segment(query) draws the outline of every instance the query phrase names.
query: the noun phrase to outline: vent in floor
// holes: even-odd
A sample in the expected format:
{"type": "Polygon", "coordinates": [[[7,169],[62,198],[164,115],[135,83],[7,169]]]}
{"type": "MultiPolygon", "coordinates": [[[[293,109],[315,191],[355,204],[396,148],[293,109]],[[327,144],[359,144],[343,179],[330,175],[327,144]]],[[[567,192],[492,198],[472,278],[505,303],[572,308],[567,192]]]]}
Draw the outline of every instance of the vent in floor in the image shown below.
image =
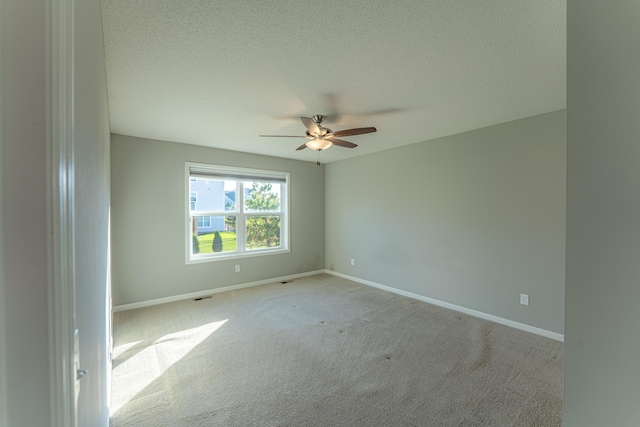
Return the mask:
{"type": "Polygon", "coordinates": [[[209,299],[213,297],[209,295],[210,296],[199,297],[194,299],[194,301],[200,301],[205,299],[209,299]]]}

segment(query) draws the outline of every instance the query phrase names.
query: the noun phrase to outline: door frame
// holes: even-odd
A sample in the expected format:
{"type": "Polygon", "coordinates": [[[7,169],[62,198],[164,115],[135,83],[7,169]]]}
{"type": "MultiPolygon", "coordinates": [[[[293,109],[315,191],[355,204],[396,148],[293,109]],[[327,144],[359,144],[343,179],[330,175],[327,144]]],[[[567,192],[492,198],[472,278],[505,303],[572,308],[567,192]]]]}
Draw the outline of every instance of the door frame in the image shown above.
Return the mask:
{"type": "Polygon", "coordinates": [[[75,313],[74,192],[74,0],[46,0],[46,38],[46,91],[45,102],[47,137],[47,182],[48,258],[49,350],[50,369],[50,415],[52,427],[77,427],[76,372],[74,350],[75,313]]]}

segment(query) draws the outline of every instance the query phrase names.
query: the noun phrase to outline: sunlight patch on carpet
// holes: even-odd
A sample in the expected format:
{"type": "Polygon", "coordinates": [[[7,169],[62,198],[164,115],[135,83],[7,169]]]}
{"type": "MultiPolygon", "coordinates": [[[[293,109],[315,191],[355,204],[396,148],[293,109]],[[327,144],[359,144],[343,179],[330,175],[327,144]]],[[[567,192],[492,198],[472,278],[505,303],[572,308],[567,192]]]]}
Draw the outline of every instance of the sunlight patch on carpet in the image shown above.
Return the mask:
{"type": "Polygon", "coordinates": [[[120,382],[117,395],[112,397],[111,413],[115,414],[162,375],[172,366],[179,361],[229,320],[225,319],[200,326],[164,335],[152,342],[136,341],[119,345],[114,350],[114,361],[121,360],[113,370],[113,375],[125,380],[120,382]],[[139,366],[146,366],[145,370],[140,370],[139,366]]]}

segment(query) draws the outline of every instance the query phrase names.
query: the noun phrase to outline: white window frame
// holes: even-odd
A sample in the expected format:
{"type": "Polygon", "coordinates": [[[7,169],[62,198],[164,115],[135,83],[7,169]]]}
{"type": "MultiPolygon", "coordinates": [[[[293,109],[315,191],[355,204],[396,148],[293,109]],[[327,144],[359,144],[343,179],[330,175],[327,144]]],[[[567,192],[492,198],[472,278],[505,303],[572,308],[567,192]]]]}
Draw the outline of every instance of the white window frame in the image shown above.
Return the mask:
{"type": "Polygon", "coordinates": [[[290,253],[290,217],[289,210],[290,172],[254,169],[190,162],[185,162],[185,246],[186,264],[198,263],[279,254],[290,253]],[[198,216],[236,216],[236,251],[231,253],[225,252],[198,254],[192,254],[192,218],[198,216]],[[236,211],[191,211],[190,182],[193,175],[210,176],[214,179],[235,178],[237,182],[235,201],[236,211]],[[244,206],[244,192],[241,182],[253,180],[260,182],[278,182],[281,186],[280,212],[243,212],[244,206]],[[246,216],[280,216],[280,246],[276,248],[245,249],[245,238],[246,216]]]}

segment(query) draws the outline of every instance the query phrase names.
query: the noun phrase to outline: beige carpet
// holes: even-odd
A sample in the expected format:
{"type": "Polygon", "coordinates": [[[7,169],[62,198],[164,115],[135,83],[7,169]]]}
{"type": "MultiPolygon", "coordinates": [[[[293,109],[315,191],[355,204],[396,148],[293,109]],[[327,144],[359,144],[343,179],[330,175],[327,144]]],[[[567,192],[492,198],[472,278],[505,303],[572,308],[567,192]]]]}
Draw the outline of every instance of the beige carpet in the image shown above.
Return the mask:
{"type": "Polygon", "coordinates": [[[324,274],[296,280],[218,294],[201,301],[185,301],[116,313],[114,324],[114,366],[112,382],[111,426],[545,426],[561,426],[563,344],[558,342],[324,274]]]}

